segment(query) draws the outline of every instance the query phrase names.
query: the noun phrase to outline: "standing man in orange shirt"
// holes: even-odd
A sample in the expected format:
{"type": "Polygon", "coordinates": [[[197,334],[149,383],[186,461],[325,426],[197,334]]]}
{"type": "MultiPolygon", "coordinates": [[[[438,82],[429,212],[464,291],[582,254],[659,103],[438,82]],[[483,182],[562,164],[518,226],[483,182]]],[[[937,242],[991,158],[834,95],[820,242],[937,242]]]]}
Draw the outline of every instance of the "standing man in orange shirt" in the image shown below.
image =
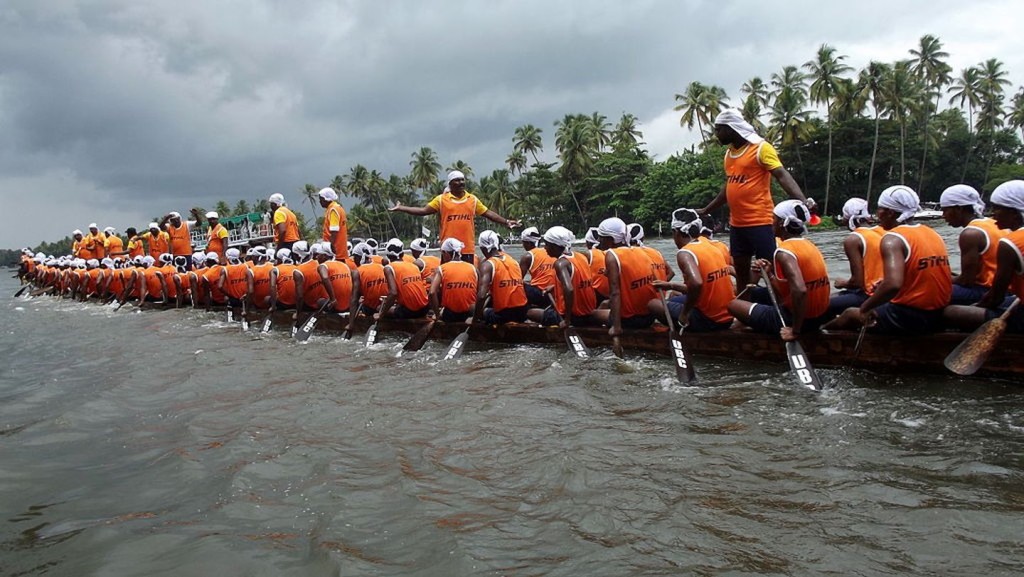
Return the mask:
{"type": "Polygon", "coordinates": [[[476,238],[474,220],[476,216],[482,216],[496,223],[515,229],[520,224],[518,220],[505,218],[490,210],[474,195],[466,191],[466,177],[461,171],[453,170],[447,175],[449,191],[437,196],[424,207],[404,206],[399,202],[389,210],[419,216],[425,216],[440,213],[440,238],[455,238],[464,244],[462,259],[473,264],[476,238]]]}
{"type": "Polygon", "coordinates": [[[278,251],[283,248],[291,249],[295,242],[301,239],[300,238],[296,215],[286,205],[283,195],[279,193],[275,193],[268,198],[271,209],[275,240],[275,247],[278,251]]]}
{"type": "Polygon", "coordinates": [[[745,287],[750,281],[750,267],[752,258],[772,259],[776,248],[773,227],[775,205],[771,195],[771,180],[773,176],[790,198],[804,202],[812,210],[814,203],[806,198],[789,172],[782,164],[774,147],[758,135],[737,109],[726,109],[716,117],[714,131],[719,142],[728,147],[724,160],[726,179],[721,191],[708,205],[697,211],[702,216],[728,203],[730,211],[730,246],[736,272],[737,287],[745,287]]]}
{"type": "MultiPolygon", "coordinates": [[[[206,253],[217,253],[219,264],[226,264],[225,252],[227,245],[229,233],[225,227],[219,223],[219,214],[215,211],[210,211],[205,214],[209,228],[208,233],[208,241],[205,249],[206,253]]],[[[193,208],[192,213],[198,223],[199,220],[198,209],[193,208]]]]}
{"type": "Polygon", "coordinates": [[[169,237],[170,243],[170,253],[175,257],[181,256],[188,257],[192,254],[192,245],[190,233],[190,225],[188,221],[183,221],[179,212],[171,212],[163,217],[159,223],[160,228],[166,231],[169,237]]]}
{"type": "Polygon", "coordinates": [[[348,259],[347,217],[344,208],[338,203],[338,193],[328,186],[320,190],[318,194],[321,207],[325,209],[323,223],[322,240],[331,246],[335,259],[343,262],[348,259]]]}

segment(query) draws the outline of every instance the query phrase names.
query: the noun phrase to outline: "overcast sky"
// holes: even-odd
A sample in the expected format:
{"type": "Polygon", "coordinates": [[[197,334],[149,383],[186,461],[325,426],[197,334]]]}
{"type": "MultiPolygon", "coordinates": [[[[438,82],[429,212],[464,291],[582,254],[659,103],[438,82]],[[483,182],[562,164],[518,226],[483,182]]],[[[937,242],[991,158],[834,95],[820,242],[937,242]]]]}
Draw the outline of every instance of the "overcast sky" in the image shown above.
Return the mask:
{"type": "Polygon", "coordinates": [[[872,59],[903,59],[924,33],[940,36],[955,72],[993,56],[1005,62],[1015,93],[1024,78],[1024,11],[1018,1],[866,1],[850,4],[809,1],[754,2],[551,0],[482,1],[122,0],[4,0],[0,5],[0,196],[6,221],[0,229],[0,247],[18,247],[61,238],[95,220],[101,227],[144,227],[153,216],[198,205],[210,208],[217,201],[255,200],[281,191],[295,208],[304,183],[322,186],[357,163],[385,173],[407,174],[411,154],[421,146],[433,147],[444,167],[461,158],[480,175],[504,166],[515,127],[530,123],[543,129],[546,158],[553,159],[553,122],[568,113],[599,111],[614,122],[625,111],[639,116],[648,150],[661,159],[698,139],[680,127],[673,97],[692,80],[723,86],[734,103],[744,80],[809,60],[822,42],[832,44],[858,70],[872,59]]]}

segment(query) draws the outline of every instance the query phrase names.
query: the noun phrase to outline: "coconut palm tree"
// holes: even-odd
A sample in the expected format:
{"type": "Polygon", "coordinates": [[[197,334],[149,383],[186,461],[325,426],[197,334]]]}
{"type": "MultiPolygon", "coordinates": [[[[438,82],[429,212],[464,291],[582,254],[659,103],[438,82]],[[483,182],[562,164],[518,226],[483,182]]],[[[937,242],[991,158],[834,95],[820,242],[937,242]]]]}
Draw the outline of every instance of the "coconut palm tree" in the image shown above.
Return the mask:
{"type": "Polygon", "coordinates": [[[340,175],[336,175],[332,180],[329,186],[337,193],[341,195],[344,188],[344,178],[340,175]]]}
{"type": "Polygon", "coordinates": [[[810,76],[813,80],[809,88],[810,101],[815,104],[825,104],[827,116],[828,152],[824,207],[824,213],[828,215],[830,189],[833,145],[832,140],[832,103],[840,88],[839,83],[842,75],[854,70],[841,62],[847,57],[843,55],[836,55],[836,49],[826,44],[822,44],[818,49],[815,59],[804,64],[804,68],[810,72],[810,76]]]}
{"type": "Polygon", "coordinates": [[[517,174],[521,174],[525,169],[527,165],[527,159],[525,155],[522,151],[514,150],[506,159],[506,163],[510,172],[517,174]]]}
{"type": "Polygon", "coordinates": [[[500,214],[509,214],[509,208],[512,201],[512,192],[514,186],[510,179],[510,174],[508,170],[502,169],[492,171],[491,175],[482,177],[480,182],[481,194],[488,208],[500,214]]]}
{"type": "Polygon", "coordinates": [[[640,140],[644,134],[637,128],[638,120],[635,115],[628,113],[623,113],[612,134],[612,148],[617,151],[632,150],[643,144],[640,140]]]}
{"type": "Polygon", "coordinates": [[[803,167],[800,149],[800,142],[806,140],[809,135],[809,122],[811,111],[805,109],[806,97],[799,90],[782,90],[774,100],[770,120],[771,124],[766,137],[781,147],[792,147],[796,152],[797,160],[801,167],[801,175],[803,175],[803,167]]]}
{"type": "Polygon", "coordinates": [[[1012,127],[1021,130],[1022,141],[1024,138],[1024,86],[1022,86],[1017,93],[1013,96],[1011,109],[1007,117],[1008,124],[1012,127]]]}
{"type": "Polygon", "coordinates": [[[513,141],[514,143],[513,149],[524,154],[530,154],[534,159],[534,163],[538,162],[537,153],[543,151],[542,129],[538,128],[531,124],[526,124],[515,129],[513,141]]]}
{"type": "Polygon", "coordinates": [[[927,34],[920,38],[918,47],[909,51],[914,58],[911,65],[911,71],[925,87],[924,95],[928,102],[922,102],[921,108],[924,117],[922,141],[922,155],[919,173],[918,191],[922,191],[928,149],[930,140],[929,135],[929,124],[933,112],[927,109],[930,104],[930,99],[933,94],[935,99],[934,112],[938,111],[942,90],[952,80],[950,75],[952,68],[943,60],[949,57],[948,53],[942,50],[942,42],[935,36],[927,34]]]}
{"type": "Polygon", "coordinates": [[[434,183],[438,181],[438,174],[441,170],[442,166],[437,157],[436,153],[430,147],[421,147],[418,151],[412,154],[412,159],[409,164],[412,168],[411,173],[412,181],[417,188],[426,190],[434,183]]]}
{"type": "Polygon", "coordinates": [[[213,210],[218,213],[221,219],[227,218],[232,216],[231,208],[225,201],[221,200],[222,201],[218,201],[213,210]]]}
{"type": "Polygon", "coordinates": [[[591,123],[593,133],[597,146],[598,152],[604,151],[610,142],[612,137],[611,124],[607,122],[607,117],[594,111],[589,119],[591,123]]]}
{"type": "Polygon", "coordinates": [[[867,190],[865,198],[870,203],[872,189],[874,168],[876,163],[881,112],[883,111],[885,99],[883,87],[891,68],[888,64],[872,60],[859,74],[854,100],[865,103],[870,101],[874,112],[874,135],[871,160],[869,169],[867,190]]]}
{"type": "Polygon", "coordinates": [[[561,163],[559,170],[562,178],[569,188],[581,219],[581,224],[586,223],[585,214],[576,192],[578,185],[592,170],[598,148],[597,144],[598,140],[594,134],[594,126],[590,118],[584,115],[567,115],[561,120],[555,122],[556,130],[556,138],[555,143],[561,163]]]}
{"type": "Polygon", "coordinates": [[[997,128],[1003,128],[1005,113],[1003,107],[1005,87],[1010,85],[1010,81],[1005,78],[1007,73],[1003,68],[1003,63],[994,57],[978,65],[980,72],[979,86],[981,103],[979,111],[976,130],[979,134],[983,132],[989,136],[988,142],[985,174],[984,181],[988,179],[988,171],[991,166],[997,128]]]}
{"type": "Polygon", "coordinates": [[[724,90],[716,86],[707,86],[699,82],[695,81],[689,84],[684,93],[675,95],[675,100],[680,103],[675,106],[673,110],[683,112],[680,119],[680,125],[691,130],[696,123],[703,142],[707,146],[707,136],[714,119],[718,115],[728,98],[724,90]]]}
{"type": "Polygon", "coordinates": [[[979,83],[981,74],[979,69],[975,67],[969,67],[962,70],[959,77],[955,79],[948,90],[952,95],[949,100],[950,105],[959,100],[959,106],[962,110],[966,103],[969,115],[968,128],[971,135],[971,140],[965,157],[961,180],[965,178],[973,146],[974,128],[974,110],[981,102],[979,83]]]}
{"type": "Polygon", "coordinates": [[[894,65],[883,84],[884,105],[887,115],[890,119],[897,121],[900,129],[900,183],[905,185],[905,150],[906,126],[908,117],[920,110],[922,87],[912,72],[910,61],[900,61],[894,65]]]}
{"type": "Polygon", "coordinates": [[[232,211],[233,215],[245,215],[250,213],[250,208],[248,204],[245,200],[239,200],[236,204],[232,211]]]}
{"type": "Polygon", "coordinates": [[[457,160],[445,170],[448,172],[454,171],[456,170],[461,172],[465,175],[467,179],[471,178],[474,174],[473,169],[466,163],[462,160],[457,160]]]}
{"type": "Polygon", "coordinates": [[[300,192],[304,198],[310,205],[315,219],[316,216],[316,208],[319,207],[318,194],[318,188],[312,184],[305,184],[303,189],[300,192]]]}
{"type": "Polygon", "coordinates": [[[746,94],[748,99],[753,98],[759,109],[766,108],[769,103],[770,95],[769,90],[760,77],[754,77],[742,85],[740,92],[746,94]]]}

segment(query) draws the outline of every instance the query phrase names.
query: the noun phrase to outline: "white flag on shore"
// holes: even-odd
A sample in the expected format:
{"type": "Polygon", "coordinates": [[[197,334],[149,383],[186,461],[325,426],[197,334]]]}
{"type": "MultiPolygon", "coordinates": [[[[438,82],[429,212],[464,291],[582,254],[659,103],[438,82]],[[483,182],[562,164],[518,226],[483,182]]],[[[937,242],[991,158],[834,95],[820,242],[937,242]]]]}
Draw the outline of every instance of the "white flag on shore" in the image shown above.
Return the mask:
{"type": "Polygon", "coordinates": [[[428,228],[424,227],[421,227],[421,232],[423,237],[430,237],[431,232],[428,228]]]}

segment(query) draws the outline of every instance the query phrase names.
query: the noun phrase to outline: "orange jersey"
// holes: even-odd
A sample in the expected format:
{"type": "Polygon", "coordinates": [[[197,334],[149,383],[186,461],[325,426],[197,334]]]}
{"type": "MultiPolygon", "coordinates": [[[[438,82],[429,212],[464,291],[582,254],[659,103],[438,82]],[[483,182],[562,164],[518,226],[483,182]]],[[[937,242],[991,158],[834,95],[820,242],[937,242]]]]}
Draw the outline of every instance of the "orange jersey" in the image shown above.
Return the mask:
{"type": "Polygon", "coordinates": [[[170,252],[170,240],[168,234],[161,231],[155,236],[151,234],[144,237],[148,244],[149,248],[149,255],[156,259],[162,254],[170,252]]]}
{"type": "Polygon", "coordinates": [[[465,261],[451,261],[440,265],[437,269],[437,273],[440,277],[440,305],[453,313],[467,313],[474,307],[477,295],[478,275],[476,267],[465,261]]]}
{"type": "Polygon", "coordinates": [[[270,274],[274,267],[269,262],[252,267],[251,272],[253,279],[253,289],[251,299],[254,305],[260,308],[266,308],[266,304],[270,295],[270,274]]]}
{"type": "Polygon", "coordinates": [[[851,233],[859,237],[862,245],[863,269],[863,290],[869,295],[873,294],[875,287],[884,277],[884,267],[880,249],[880,243],[885,231],[881,226],[873,227],[858,227],[851,233]]]}
{"type": "Polygon", "coordinates": [[[108,293],[115,295],[120,298],[125,286],[124,284],[123,269],[107,269],[105,272],[107,277],[110,279],[107,285],[107,289],[108,293]]]}
{"type": "Polygon", "coordinates": [[[440,265],[440,257],[423,255],[419,259],[424,263],[424,267],[421,272],[421,277],[423,280],[425,285],[429,290],[433,277],[434,273],[440,265]]]}
{"type": "Polygon", "coordinates": [[[530,282],[532,286],[542,290],[552,287],[556,285],[554,267],[555,259],[547,254],[546,249],[539,247],[530,250],[531,259],[531,263],[528,271],[531,277],[530,282]]]}
{"type": "MultiPolygon", "coordinates": [[[[570,255],[563,254],[560,258],[568,260],[571,268],[571,284],[573,288],[573,316],[582,316],[589,315],[596,307],[596,297],[593,287],[593,276],[585,255],[579,252],[575,252],[570,255]]],[[[563,284],[557,280],[557,272],[556,276],[553,286],[554,308],[563,318],[566,316],[563,284]]]]}
{"type": "Polygon", "coordinates": [[[177,297],[177,287],[174,281],[174,279],[177,274],[176,269],[171,263],[158,268],[159,272],[163,275],[164,282],[166,285],[169,300],[177,297]]]}
{"type": "Polygon", "coordinates": [[[1024,255],[1024,228],[1010,232],[999,241],[1000,244],[1005,244],[1012,248],[1016,254],[1017,258],[1016,270],[1012,273],[1010,289],[1015,296],[1024,299],[1024,255]]]}
{"type": "Polygon", "coordinates": [[[297,267],[291,264],[279,264],[274,267],[277,272],[277,278],[276,282],[277,288],[277,301],[288,306],[293,306],[297,304],[295,283],[294,278],[294,272],[297,267]]]}
{"type": "Polygon", "coordinates": [[[820,251],[813,242],[805,238],[792,238],[782,242],[776,250],[775,255],[775,273],[779,280],[780,292],[786,307],[793,311],[790,283],[785,279],[782,270],[778,263],[778,255],[783,252],[795,258],[806,288],[805,313],[805,318],[815,318],[825,313],[828,309],[830,296],[830,287],[826,263],[820,251]]]}
{"type": "Polygon", "coordinates": [[[94,235],[90,233],[86,238],[87,244],[91,250],[93,256],[90,258],[101,259],[105,258],[106,254],[105,248],[106,238],[105,234],[99,232],[94,235]]]}
{"type": "Polygon", "coordinates": [[[336,302],[334,306],[334,311],[341,312],[348,310],[353,288],[351,268],[342,262],[334,260],[335,261],[327,261],[323,264],[327,269],[328,279],[334,291],[336,302]]]}
{"type": "Polygon", "coordinates": [[[497,312],[510,308],[525,306],[527,302],[523,281],[523,276],[519,264],[512,257],[500,251],[496,256],[486,260],[492,264],[493,272],[490,290],[493,308],[497,312]]]}
{"type": "Polygon", "coordinates": [[[163,294],[163,286],[158,275],[160,271],[158,267],[152,266],[141,270],[146,287],[147,296],[154,298],[162,298],[163,294]]]}
{"type": "Polygon", "coordinates": [[[605,296],[609,295],[609,288],[605,260],[606,256],[604,251],[596,248],[590,249],[590,266],[593,282],[593,288],[599,294],[605,296]]]}
{"type": "MultiPolygon", "coordinates": [[[[140,237],[136,236],[129,239],[127,247],[128,254],[128,258],[133,259],[138,256],[144,256],[145,253],[143,241],[140,237]]],[[[117,258],[123,258],[122,256],[117,258]]]]}
{"type": "Polygon", "coordinates": [[[979,218],[970,222],[965,229],[974,229],[982,233],[986,239],[985,245],[980,255],[980,269],[975,282],[978,286],[991,287],[994,280],[996,268],[998,242],[1007,235],[1008,231],[998,228],[993,218],[979,218]]]}
{"type": "Polygon", "coordinates": [[[275,243],[282,243],[295,242],[300,240],[297,218],[295,214],[291,210],[284,206],[279,206],[273,215],[274,231],[274,237],[275,243]],[[285,225],[283,234],[278,231],[278,225],[282,223],[285,225]]]}
{"type": "Polygon", "coordinates": [[[728,311],[727,306],[735,297],[735,292],[729,270],[729,264],[719,247],[706,239],[702,238],[691,241],[678,252],[685,252],[692,256],[696,262],[703,284],[699,298],[693,307],[716,323],[723,323],[732,320],[732,316],[728,311]]]}
{"type": "Polygon", "coordinates": [[[661,253],[652,247],[642,246],[643,247],[636,247],[644,251],[651,259],[654,271],[658,279],[662,281],[667,281],[669,277],[669,266],[664,257],[661,253]]]}
{"type": "Polygon", "coordinates": [[[344,260],[348,258],[347,240],[347,226],[346,213],[343,207],[335,201],[332,201],[326,209],[323,221],[322,240],[330,242],[332,232],[337,232],[337,236],[332,246],[335,257],[340,260],[344,260]]]}
{"type": "Polygon", "coordinates": [[[777,167],[778,159],[773,147],[767,141],[756,144],[748,144],[739,149],[728,148],[725,154],[724,167],[726,178],[726,197],[730,212],[730,226],[744,227],[773,224],[773,213],[774,205],[771,195],[771,170],[777,167]],[[774,157],[774,162],[767,160],[774,157]]]}
{"type": "Polygon", "coordinates": [[[475,217],[487,210],[480,210],[483,206],[479,201],[476,196],[467,192],[462,199],[457,199],[449,193],[439,195],[440,239],[455,238],[464,243],[462,254],[473,254],[475,250],[475,217]]]}
{"type": "Polygon", "coordinates": [[[733,261],[730,249],[725,243],[721,241],[708,238],[704,237],[704,242],[706,242],[720,251],[725,259],[727,264],[731,266],[733,265],[733,261]]]}
{"type": "Polygon", "coordinates": [[[395,262],[388,265],[393,272],[398,288],[397,302],[405,308],[411,311],[417,311],[425,307],[429,303],[426,289],[423,284],[420,270],[415,264],[408,262],[395,262]]]}
{"type": "MultiPolygon", "coordinates": [[[[111,257],[113,253],[119,253],[124,251],[124,245],[123,241],[119,236],[113,235],[108,235],[105,244],[105,250],[107,255],[111,257]]],[[[117,258],[123,258],[123,255],[117,255],[117,258]]]]}
{"type": "Polygon", "coordinates": [[[328,298],[327,292],[319,273],[320,262],[314,260],[310,260],[296,266],[297,270],[302,274],[303,280],[303,300],[305,305],[311,308],[316,308],[319,300],[328,298]]]}
{"type": "Polygon", "coordinates": [[[222,271],[224,267],[218,264],[196,272],[199,276],[199,283],[204,286],[206,291],[209,291],[212,303],[223,304],[226,300],[226,296],[223,291],[218,286],[222,271]]]}
{"type": "Polygon", "coordinates": [[[168,222],[166,230],[169,238],[170,246],[170,253],[175,256],[188,256],[192,254],[192,248],[188,225],[186,222],[182,221],[181,225],[177,227],[168,222]]]}
{"type": "Polygon", "coordinates": [[[379,308],[382,299],[387,296],[388,291],[388,287],[382,264],[372,262],[358,267],[358,272],[360,280],[360,292],[363,297],[363,305],[369,308],[375,309],[379,308]]]}
{"type": "Polygon", "coordinates": [[[228,296],[239,301],[244,298],[248,289],[248,273],[249,267],[245,264],[233,264],[224,267],[226,278],[223,291],[228,296]]]}
{"type": "Polygon", "coordinates": [[[658,294],[652,283],[658,279],[654,272],[654,264],[646,252],[628,247],[618,247],[606,251],[606,258],[615,258],[619,265],[620,276],[619,281],[620,305],[620,317],[625,318],[648,315],[649,313],[647,306],[649,301],[658,298],[658,294]]]}
{"type": "Polygon", "coordinates": [[[208,233],[208,241],[206,249],[206,253],[213,252],[219,255],[223,259],[224,257],[226,240],[229,234],[226,228],[218,222],[217,225],[211,228],[208,233]]]}
{"type": "Polygon", "coordinates": [[[96,268],[87,271],[86,278],[86,292],[91,294],[92,293],[96,293],[98,289],[98,281],[100,273],[100,269],[96,268]]]}
{"type": "Polygon", "coordinates": [[[415,263],[415,257],[413,257],[410,253],[404,252],[403,252],[401,256],[401,261],[404,262],[412,264],[415,263]]]}
{"type": "Polygon", "coordinates": [[[951,273],[946,246],[942,238],[932,228],[919,224],[898,226],[886,234],[898,237],[902,242],[907,253],[904,281],[902,286],[891,302],[924,310],[935,310],[943,308],[949,304],[952,292],[951,273]]]}

